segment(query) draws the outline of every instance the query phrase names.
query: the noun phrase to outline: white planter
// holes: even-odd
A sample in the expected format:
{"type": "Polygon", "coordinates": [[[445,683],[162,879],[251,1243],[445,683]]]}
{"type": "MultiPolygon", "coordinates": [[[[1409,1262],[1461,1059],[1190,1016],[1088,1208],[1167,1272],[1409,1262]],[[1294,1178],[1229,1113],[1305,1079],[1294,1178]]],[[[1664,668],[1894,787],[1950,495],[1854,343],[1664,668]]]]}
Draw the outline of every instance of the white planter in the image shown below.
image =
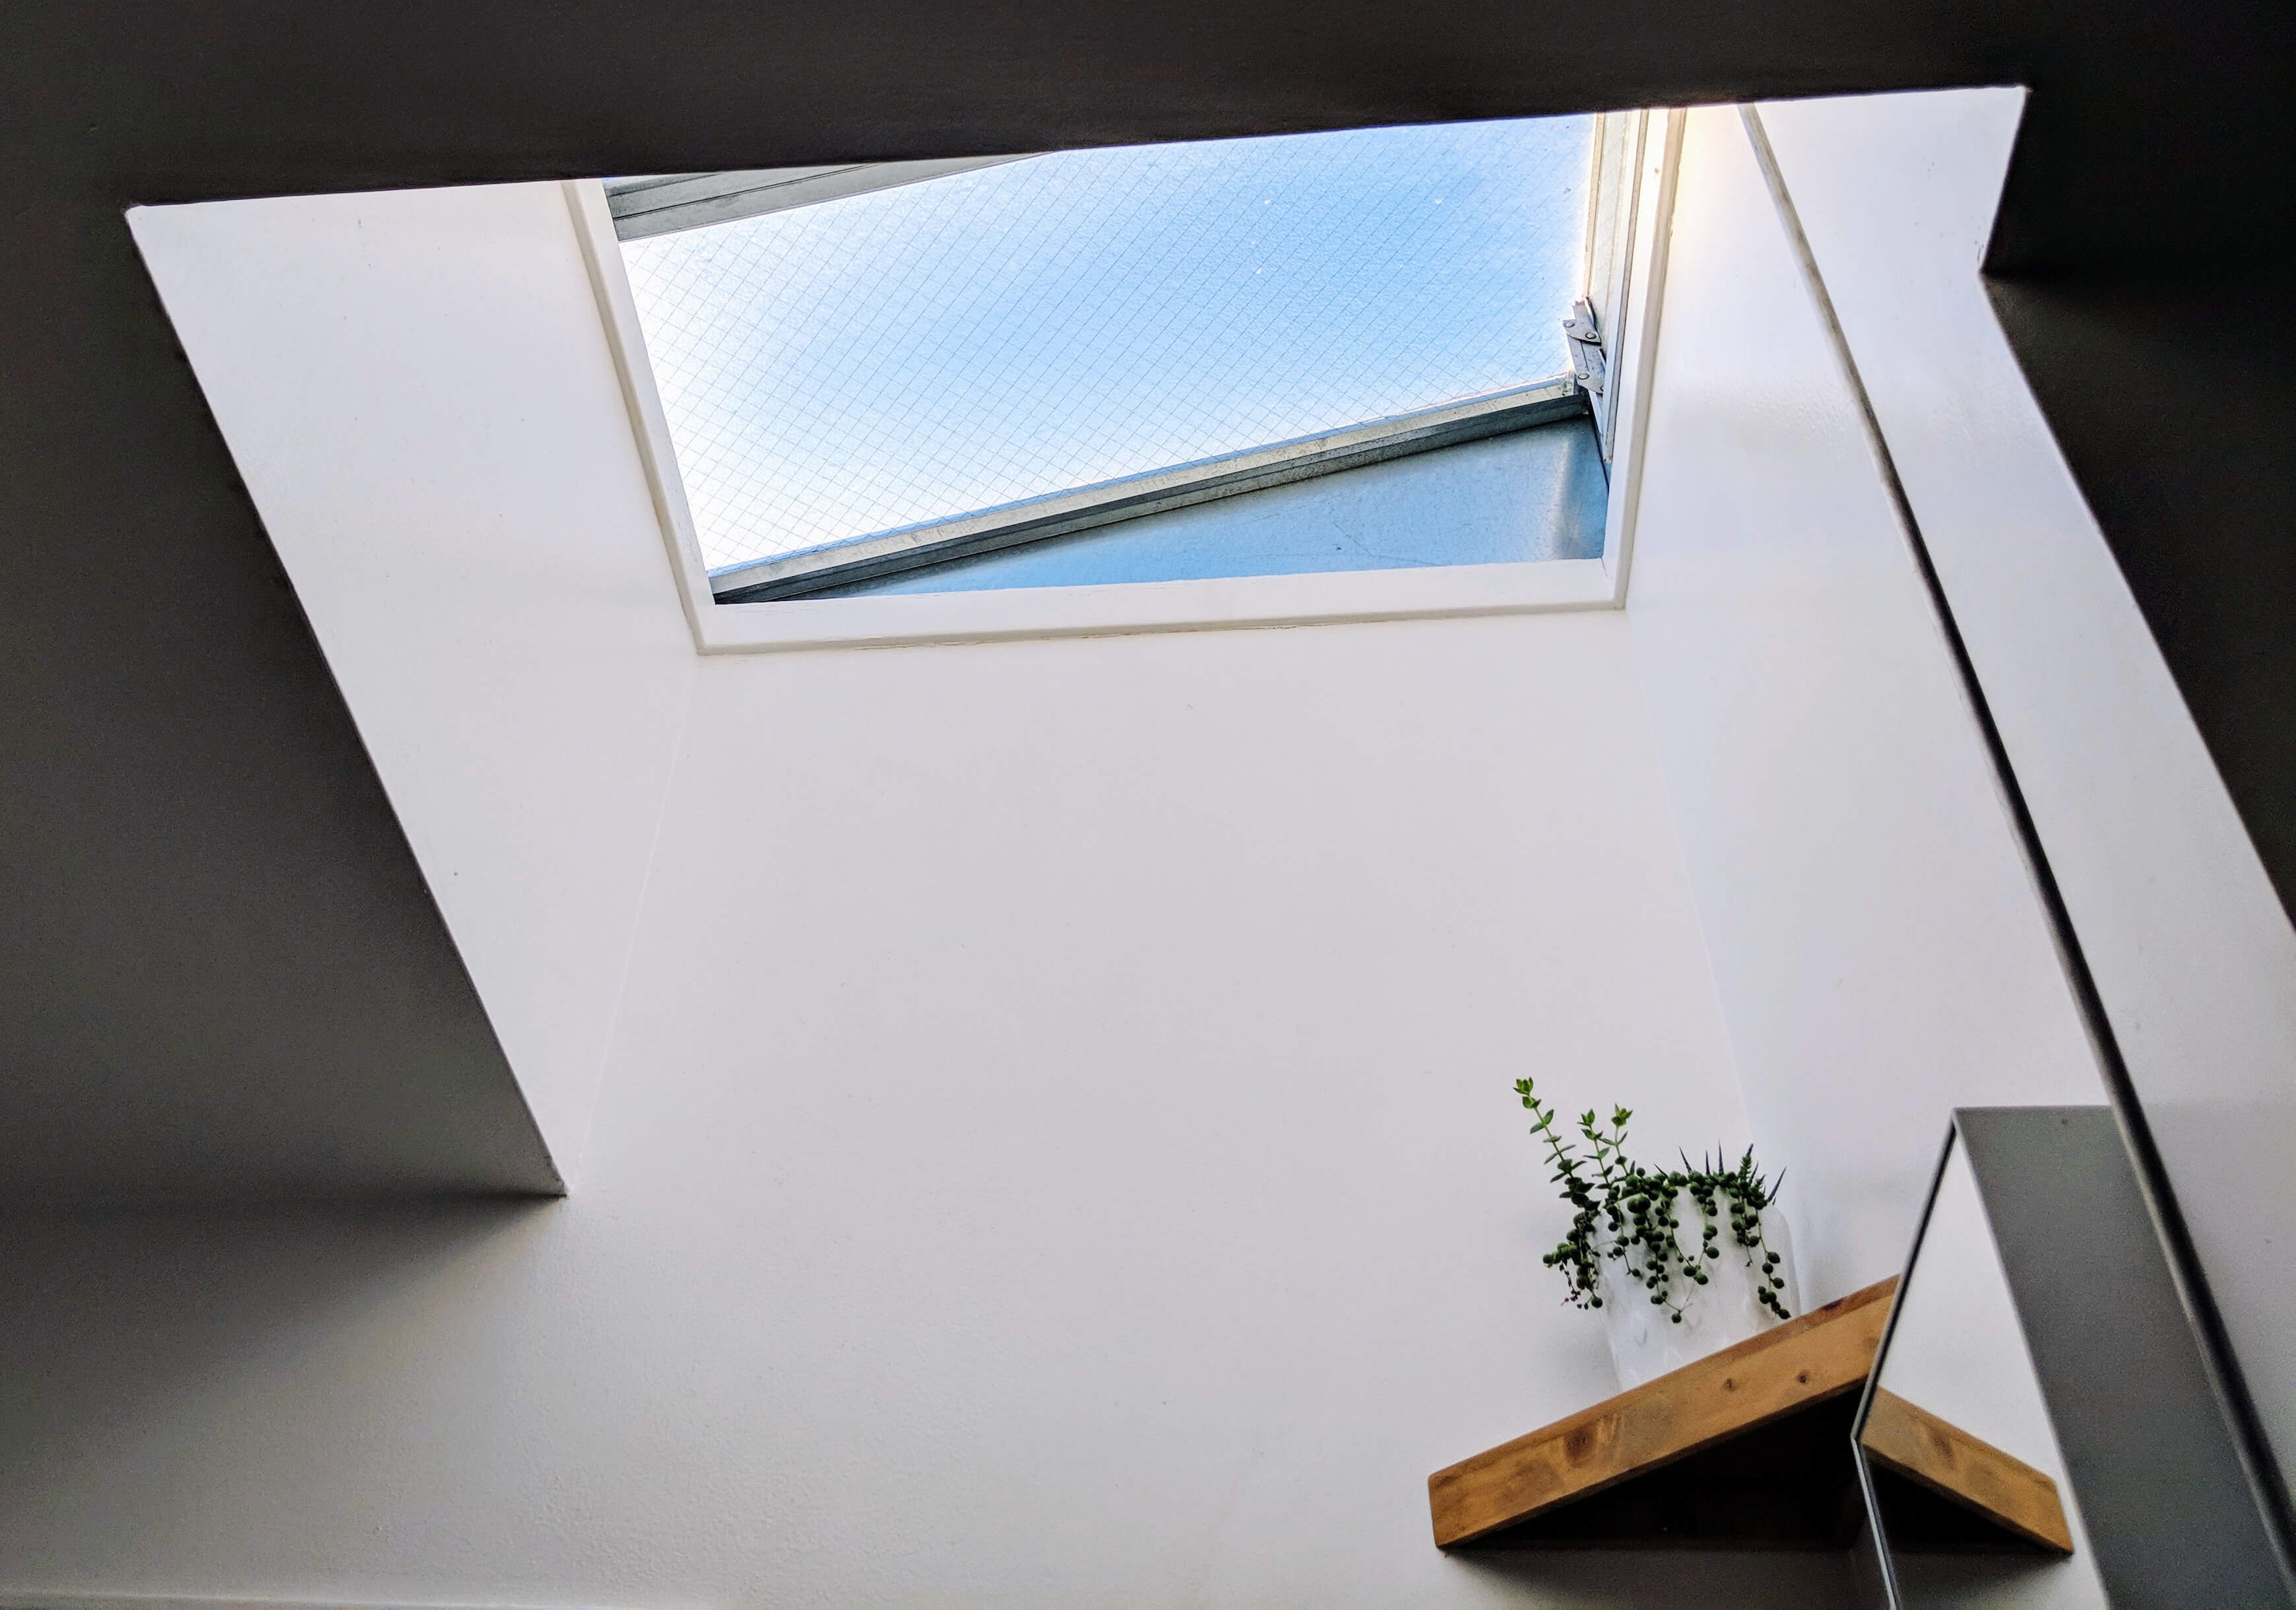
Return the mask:
{"type": "MultiPolygon", "coordinates": [[[[1702,1286],[1678,1276],[1674,1283],[1672,1309],[1657,1305],[1627,1265],[1608,1256],[1608,1243],[1599,1243],[1601,1310],[1620,1390],[1631,1388],[1746,1339],[1781,1322],[1756,1299],[1761,1255],[1734,1244],[1726,1216],[1718,1226],[1720,1257],[1704,1262],[1710,1281],[1702,1286]],[[1680,1323],[1670,1317],[1678,1309],[1680,1323]]],[[[1782,1260],[1774,1273],[1786,1282],[1776,1294],[1792,1315],[1800,1312],[1787,1227],[1775,1207],[1762,1214],[1767,1247],[1782,1260]]],[[[1686,1251],[1696,1247],[1704,1219],[1685,1192],[1677,1199],[1678,1239],[1686,1251]]]]}

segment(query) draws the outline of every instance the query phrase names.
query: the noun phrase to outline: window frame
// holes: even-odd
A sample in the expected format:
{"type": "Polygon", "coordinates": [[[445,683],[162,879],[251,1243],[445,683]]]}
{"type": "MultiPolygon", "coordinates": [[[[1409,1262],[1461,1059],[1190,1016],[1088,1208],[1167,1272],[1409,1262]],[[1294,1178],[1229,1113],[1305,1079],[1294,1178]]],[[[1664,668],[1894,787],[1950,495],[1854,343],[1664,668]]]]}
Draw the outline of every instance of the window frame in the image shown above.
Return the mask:
{"type": "MultiPolygon", "coordinates": [[[[1602,558],[833,598],[755,596],[780,582],[817,587],[920,563],[911,532],[840,546],[827,564],[808,554],[730,568],[714,580],[704,564],[622,258],[611,205],[602,180],[568,180],[562,185],[696,650],[710,653],[1502,614],[1620,606],[1624,601],[1640,483],[1640,449],[1683,121],[1679,111],[1598,114],[1583,284],[1603,338],[1602,390],[1587,396],[1567,376],[1506,394],[1174,468],[923,528],[939,559],[1029,542],[1520,428],[1540,415],[1590,411],[1611,477],[1602,558]],[[737,571],[763,583],[728,590],[725,578],[737,571]],[[720,601],[725,590],[749,591],[753,596],[720,601]]],[[[865,168],[732,174],[726,191],[773,192],[783,175],[835,173],[838,184],[870,186],[865,168]]]]}
{"type": "Polygon", "coordinates": [[[1020,153],[1005,157],[843,164],[771,169],[676,174],[602,181],[619,239],[627,241],[712,226],[1025,160],[1037,153],[1020,153]]]}

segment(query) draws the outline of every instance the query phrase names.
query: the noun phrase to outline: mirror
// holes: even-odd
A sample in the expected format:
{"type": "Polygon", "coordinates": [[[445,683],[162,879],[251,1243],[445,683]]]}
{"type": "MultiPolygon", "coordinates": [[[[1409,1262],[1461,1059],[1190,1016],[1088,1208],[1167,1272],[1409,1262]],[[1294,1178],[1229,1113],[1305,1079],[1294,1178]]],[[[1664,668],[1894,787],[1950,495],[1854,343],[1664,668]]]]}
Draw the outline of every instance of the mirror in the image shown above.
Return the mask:
{"type": "Polygon", "coordinates": [[[1931,1192],[1852,1432],[1880,1589],[1893,1610],[1976,1606],[2065,1610],[2093,1606],[2290,1606],[2291,1597],[2114,1118],[2103,1106],[1956,1110],[1931,1192]]]}
{"type": "Polygon", "coordinates": [[[1901,1281],[1889,1339],[1879,1359],[1857,1437],[1900,1605],[1913,1610],[1973,1605],[2014,1605],[2041,1610],[2086,1610],[2106,1603],[1998,1254],[1963,1147],[1950,1138],[1915,1257],[1901,1281]]]}

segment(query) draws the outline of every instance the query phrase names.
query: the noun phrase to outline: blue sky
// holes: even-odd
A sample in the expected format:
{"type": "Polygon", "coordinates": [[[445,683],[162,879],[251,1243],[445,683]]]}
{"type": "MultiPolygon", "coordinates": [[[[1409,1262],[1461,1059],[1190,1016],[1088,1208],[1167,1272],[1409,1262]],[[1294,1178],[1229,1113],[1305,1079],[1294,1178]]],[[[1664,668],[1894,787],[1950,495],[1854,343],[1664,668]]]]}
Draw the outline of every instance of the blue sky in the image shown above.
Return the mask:
{"type": "Polygon", "coordinates": [[[1591,120],[1577,117],[1064,152],[622,246],[706,560],[711,568],[814,547],[1525,384],[1565,370],[1560,326],[1581,274],[1591,120]]]}

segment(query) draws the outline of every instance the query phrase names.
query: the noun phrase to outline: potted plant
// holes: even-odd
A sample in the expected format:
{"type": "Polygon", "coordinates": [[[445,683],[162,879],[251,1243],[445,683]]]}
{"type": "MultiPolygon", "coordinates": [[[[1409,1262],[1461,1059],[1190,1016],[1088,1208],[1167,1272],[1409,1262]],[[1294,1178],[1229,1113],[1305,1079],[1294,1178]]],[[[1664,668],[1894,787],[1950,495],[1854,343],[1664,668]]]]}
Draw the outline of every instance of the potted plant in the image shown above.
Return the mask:
{"type": "Polygon", "coordinates": [[[1650,1168],[1633,1159],[1625,1149],[1631,1110],[1616,1106],[1606,1128],[1592,1109],[1580,1115],[1574,1140],[1526,1078],[1513,1086],[1549,1155],[1553,1182],[1572,1212],[1569,1232],[1542,1261],[1563,1274],[1568,1303],[1601,1312],[1620,1386],[1628,1389],[1756,1334],[1790,1317],[1798,1304],[1784,1219],[1773,1210],[1781,1179],[1759,1173],[1751,1146],[1734,1167],[1719,1154],[1694,1164],[1684,1154],[1677,1168],[1650,1168]]]}

